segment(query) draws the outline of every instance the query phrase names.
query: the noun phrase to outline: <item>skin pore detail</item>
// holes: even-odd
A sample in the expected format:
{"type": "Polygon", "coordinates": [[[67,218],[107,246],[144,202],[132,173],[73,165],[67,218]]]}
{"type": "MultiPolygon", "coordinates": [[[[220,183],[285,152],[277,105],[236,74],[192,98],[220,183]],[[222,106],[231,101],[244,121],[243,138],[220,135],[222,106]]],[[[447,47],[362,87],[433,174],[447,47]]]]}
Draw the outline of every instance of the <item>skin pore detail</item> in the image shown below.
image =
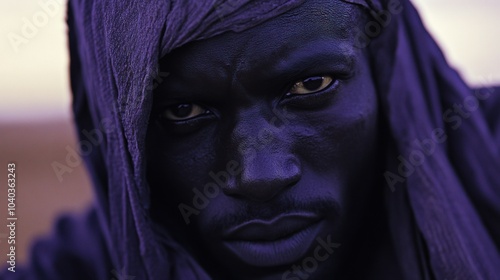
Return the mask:
{"type": "MultiPolygon", "coordinates": [[[[379,236],[387,229],[381,223],[367,232],[363,220],[367,211],[374,217],[370,224],[378,222],[379,209],[374,198],[381,199],[380,176],[378,167],[379,111],[376,92],[366,50],[355,47],[355,38],[352,29],[363,18],[357,6],[339,1],[314,0],[258,26],[240,33],[226,33],[210,39],[191,43],[172,52],[162,59],[160,68],[170,74],[156,90],[148,135],[148,178],[152,194],[152,217],[161,225],[175,229],[174,234],[216,279],[281,279],[286,272],[288,279],[324,279],[325,275],[340,274],[348,261],[350,267],[374,254],[375,243],[386,244],[379,236]],[[297,270],[306,258],[318,255],[314,271],[297,270]],[[200,201],[198,196],[213,182],[207,201],[200,201]],[[187,205],[192,211],[187,218],[179,209],[179,205],[187,205]],[[330,244],[329,250],[318,251],[318,244],[330,244]],[[363,257],[355,256],[362,251],[363,257]]],[[[343,273],[350,276],[350,269],[343,273]]]]}
{"type": "MultiPolygon", "coordinates": [[[[498,279],[500,258],[500,87],[492,75],[472,81],[463,78],[465,69],[449,64],[449,54],[433,31],[441,26],[427,17],[434,12],[412,0],[169,0],[133,1],[112,0],[106,1],[66,1],[65,15],[73,138],[60,138],[63,127],[49,119],[38,120],[33,124],[4,122],[0,136],[7,157],[23,151],[6,166],[11,176],[41,177],[38,186],[50,185],[42,167],[29,174],[34,164],[50,164],[60,184],[93,185],[90,203],[79,210],[57,213],[51,231],[36,238],[28,248],[21,238],[8,248],[0,279],[83,280],[91,279],[190,280],[335,280],[498,279]],[[43,151],[44,157],[24,165],[27,155],[51,141],[67,151],[43,151]],[[27,139],[17,132],[34,127],[41,139],[27,139]],[[85,173],[87,178],[75,174],[76,168],[85,173]]],[[[481,40],[481,28],[460,15],[461,25],[447,25],[448,33],[479,47],[465,50],[471,53],[484,52],[481,42],[496,38],[490,34],[481,40]]],[[[487,19],[494,7],[451,2],[446,12],[466,9],[468,14],[487,19]]],[[[8,209],[12,211],[31,190],[19,180],[18,190],[9,185],[8,209]]],[[[10,220],[22,219],[28,227],[33,220],[22,208],[10,220]]],[[[55,0],[43,0],[38,5],[46,12],[54,8],[55,0]]],[[[28,200],[28,209],[52,194],[50,186],[48,194],[28,200]]],[[[43,22],[43,11],[35,11],[32,22],[43,22]]],[[[73,199],[71,190],[65,190],[62,200],[73,199]]],[[[20,30],[30,33],[29,21],[20,30]]],[[[13,222],[6,221],[12,235],[13,222]]]]}

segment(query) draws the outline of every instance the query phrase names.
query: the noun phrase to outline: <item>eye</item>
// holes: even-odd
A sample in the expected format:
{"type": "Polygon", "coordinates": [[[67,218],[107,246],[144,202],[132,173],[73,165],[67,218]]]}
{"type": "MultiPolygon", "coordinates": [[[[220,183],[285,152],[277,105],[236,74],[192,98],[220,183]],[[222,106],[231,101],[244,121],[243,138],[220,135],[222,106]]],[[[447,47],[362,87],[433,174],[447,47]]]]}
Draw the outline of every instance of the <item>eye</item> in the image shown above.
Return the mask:
{"type": "Polygon", "coordinates": [[[165,109],[160,115],[161,118],[172,121],[182,121],[192,119],[210,112],[209,110],[199,105],[192,103],[184,103],[180,104],[174,105],[165,109]]]}
{"type": "Polygon", "coordinates": [[[305,79],[295,82],[291,88],[287,95],[302,95],[315,93],[320,91],[326,88],[331,85],[334,80],[331,76],[315,76],[313,77],[309,77],[305,79]]]}

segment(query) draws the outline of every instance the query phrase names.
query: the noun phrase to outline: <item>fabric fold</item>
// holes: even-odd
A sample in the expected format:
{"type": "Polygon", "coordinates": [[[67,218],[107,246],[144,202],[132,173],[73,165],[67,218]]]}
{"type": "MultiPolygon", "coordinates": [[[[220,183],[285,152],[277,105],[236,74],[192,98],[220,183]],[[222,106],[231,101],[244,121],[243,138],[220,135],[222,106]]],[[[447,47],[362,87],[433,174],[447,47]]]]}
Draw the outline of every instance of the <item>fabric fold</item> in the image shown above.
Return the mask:
{"type": "MultiPolygon", "coordinates": [[[[173,50],[194,41],[210,38],[225,32],[241,32],[286,12],[301,4],[304,0],[251,1],[247,0],[100,1],[90,0],[70,0],[68,11],[74,117],[83,140],[82,130],[99,129],[105,132],[103,143],[85,158],[94,182],[99,218],[113,265],[138,279],[163,279],[168,275],[173,279],[209,279],[207,273],[167,234],[159,237],[149,216],[149,189],[146,179],[145,138],[153,97],[154,84],[159,80],[159,59],[173,50]]],[[[374,77],[389,130],[387,138],[393,139],[386,170],[396,176],[386,189],[386,198],[391,210],[392,232],[397,243],[401,257],[413,263],[402,265],[408,275],[424,269],[421,275],[433,275],[438,279],[493,279],[500,260],[498,249],[500,230],[498,223],[500,212],[500,200],[498,172],[500,168],[499,142],[491,131],[486,117],[478,110],[463,119],[459,128],[444,118],[444,114],[455,104],[463,104],[472,93],[454,70],[449,67],[437,45],[424,28],[416,11],[408,0],[402,0],[403,12],[392,17],[391,23],[368,47],[372,56],[374,77]],[[422,164],[415,164],[413,174],[398,174],[399,156],[408,161],[422,147],[415,142],[434,137],[436,129],[446,135],[446,140],[436,145],[430,155],[424,155],[422,164]],[[413,245],[413,256],[405,256],[408,242],[413,245]]],[[[345,0],[375,12],[387,10],[392,1],[345,0]]],[[[491,94],[489,101],[499,99],[491,94]]]]}

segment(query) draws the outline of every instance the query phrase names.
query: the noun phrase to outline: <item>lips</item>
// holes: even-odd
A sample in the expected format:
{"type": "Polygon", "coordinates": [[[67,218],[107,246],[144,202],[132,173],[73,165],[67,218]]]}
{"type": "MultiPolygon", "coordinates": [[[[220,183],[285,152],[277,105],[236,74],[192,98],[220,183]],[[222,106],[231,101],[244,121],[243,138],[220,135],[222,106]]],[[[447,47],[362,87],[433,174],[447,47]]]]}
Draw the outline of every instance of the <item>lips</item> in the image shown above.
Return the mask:
{"type": "Polygon", "coordinates": [[[237,257],[248,264],[256,266],[275,266],[289,264],[299,260],[307,251],[311,246],[317,235],[322,223],[322,218],[316,214],[312,213],[296,213],[292,214],[284,214],[270,220],[260,220],[258,219],[245,222],[228,230],[224,234],[225,246],[237,257]]]}

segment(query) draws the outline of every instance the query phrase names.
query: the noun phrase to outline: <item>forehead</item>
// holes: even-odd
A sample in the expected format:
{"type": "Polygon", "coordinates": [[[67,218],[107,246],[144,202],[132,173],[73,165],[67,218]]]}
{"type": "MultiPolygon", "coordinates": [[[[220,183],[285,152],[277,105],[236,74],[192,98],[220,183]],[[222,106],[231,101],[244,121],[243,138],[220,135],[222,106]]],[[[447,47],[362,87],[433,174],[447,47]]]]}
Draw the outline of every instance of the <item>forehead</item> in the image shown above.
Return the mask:
{"type": "Polygon", "coordinates": [[[278,64],[289,55],[300,51],[305,52],[319,50],[327,44],[329,53],[336,53],[340,56],[351,54],[354,50],[353,41],[356,28],[360,19],[359,7],[337,0],[309,0],[302,5],[260,25],[239,33],[229,32],[210,39],[194,42],[178,49],[168,55],[164,60],[168,66],[168,70],[189,76],[194,73],[200,68],[207,70],[208,66],[213,73],[229,71],[234,73],[243,71],[247,68],[256,68],[265,69],[272,65],[278,64]]]}

